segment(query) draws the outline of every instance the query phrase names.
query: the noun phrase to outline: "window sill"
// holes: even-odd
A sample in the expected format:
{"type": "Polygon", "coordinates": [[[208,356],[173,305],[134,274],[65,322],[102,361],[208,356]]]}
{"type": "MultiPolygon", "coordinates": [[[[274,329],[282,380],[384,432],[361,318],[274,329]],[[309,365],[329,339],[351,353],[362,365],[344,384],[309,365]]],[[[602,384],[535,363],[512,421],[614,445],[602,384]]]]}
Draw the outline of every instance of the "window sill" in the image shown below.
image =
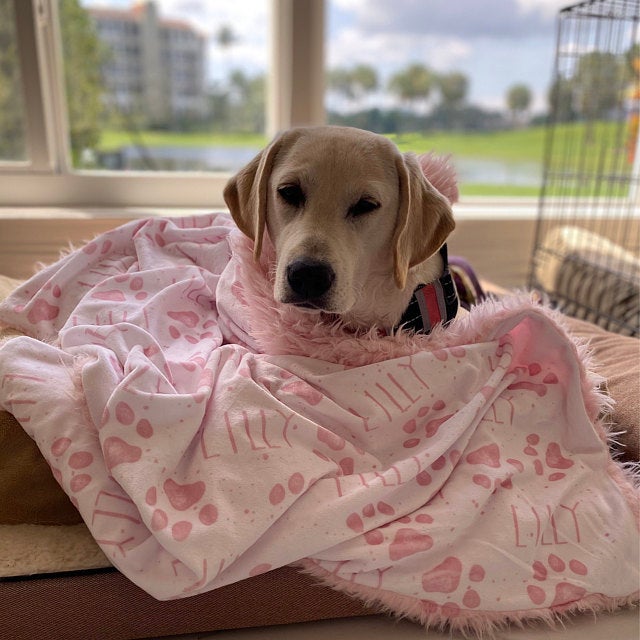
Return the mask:
{"type": "MultiPolygon", "coordinates": [[[[207,208],[199,207],[155,207],[149,206],[77,207],[21,207],[1,206],[0,211],[0,220],[21,219],[46,219],[50,220],[61,219],[132,219],[156,216],[184,216],[226,210],[226,207],[212,206],[207,208]]],[[[495,197],[484,196],[482,197],[466,198],[461,202],[454,204],[454,213],[457,220],[531,220],[537,218],[538,208],[538,198],[495,197]]]]}

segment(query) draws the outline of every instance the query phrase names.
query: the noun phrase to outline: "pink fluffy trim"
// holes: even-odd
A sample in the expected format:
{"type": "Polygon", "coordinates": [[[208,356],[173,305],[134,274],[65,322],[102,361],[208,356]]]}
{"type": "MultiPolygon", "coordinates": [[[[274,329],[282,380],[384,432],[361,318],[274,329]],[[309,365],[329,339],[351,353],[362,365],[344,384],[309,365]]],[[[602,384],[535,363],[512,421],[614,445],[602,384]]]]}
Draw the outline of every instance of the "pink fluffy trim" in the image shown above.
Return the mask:
{"type": "Polygon", "coordinates": [[[640,592],[624,597],[612,598],[597,594],[591,594],[578,601],[557,607],[504,612],[482,611],[467,611],[439,606],[434,603],[411,598],[386,591],[355,584],[340,578],[317,565],[313,560],[305,559],[298,563],[299,570],[318,579],[322,583],[332,588],[362,600],[367,606],[380,608],[390,614],[411,619],[428,628],[451,629],[467,637],[493,637],[497,631],[511,625],[522,628],[534,622],[541,622],[553,627],[572,614],[588,612],[595,613],[612,612],[620,608],[635,605],[640,597],[640,592]]]}

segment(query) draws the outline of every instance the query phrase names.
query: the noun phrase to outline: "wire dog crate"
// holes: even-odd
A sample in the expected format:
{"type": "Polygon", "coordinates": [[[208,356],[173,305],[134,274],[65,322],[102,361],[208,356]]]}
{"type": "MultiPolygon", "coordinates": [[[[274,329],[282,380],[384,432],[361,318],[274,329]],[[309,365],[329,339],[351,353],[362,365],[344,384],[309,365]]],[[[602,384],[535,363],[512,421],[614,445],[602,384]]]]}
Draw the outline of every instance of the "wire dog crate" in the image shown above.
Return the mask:
{"type": "Polygon", "coordinates": [[[640,110],[640,0],[590,0],[566,7],[558,14],[556,58],[550,97],[552,105],[547,130],[542,184],[528,286],[543,291],[564,313],[588,320],[610,330],[629,335],[640,335],[640,151],[639,132],[640,110]]]}

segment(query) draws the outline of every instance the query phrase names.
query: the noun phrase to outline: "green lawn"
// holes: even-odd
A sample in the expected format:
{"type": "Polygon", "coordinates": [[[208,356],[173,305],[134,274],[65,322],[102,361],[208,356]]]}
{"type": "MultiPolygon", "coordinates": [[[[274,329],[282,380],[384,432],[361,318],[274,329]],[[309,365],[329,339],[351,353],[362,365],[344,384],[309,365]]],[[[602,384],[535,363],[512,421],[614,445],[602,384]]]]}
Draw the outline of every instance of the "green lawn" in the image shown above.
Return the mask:
{"type": "MultiPolygon", "coordinates": [[[[542,164],[547,134],[545,127],[539,126],[508,131],[486,132],[456,132],[410,133],[389,136],[402,150],[420,153],[432,151],[462,159],[481,159],[505,162],[542,164]]],[[[568,167],[578,170],[587,176],[595,175],[608,165],[614,163],[619,155],[620,137],[620,127],[617,123],[602,122],[592,124],[591,135],[585,135],[585,125],[578,123],[557,126],[555,130],[555,147],[562,151],[557,160],[563,168],[568,167]],[[609,145],[604,158],[596,142],[607,137],[617,143],[609,145]]],[[[263,148],[269,140],[261,134],[199,132],[187,133],[144,131],[132,138],[128,132],[110,130],[103,132],[98,150],[105,151],[140,142],[149,147],[164,146],[201,147],[206,146],[263,148]]],[[[460,187],[462,195],[519,196],[538,196],[539,186],[475,184],[462,181],[460,187]]],[[[573,192],[591,196],[593,188],[593,178],[568,187],[562,185],[565,194],[573,192]]]]}
{"type": "MultiPolygon", "coordinates": [[[[400,135],[388,135],[403,151],[410,151],[421,153],[433,150],[439,153],[450,153],[456,156],[521,161],[541,161],[544,136],[544,129],[539,127],[511,131],[474,133],[460,132],[440,132],[431,134],[411,133],[400,135]]],[[[140,138],[146,146],[226,146],[230,147],[247,146],[263,147],[268,141],[265,135],[246,133],[211,133],[199,132],[189,133],[154,131],[141,131],[140,138]]],[[[132,143],[136,138],[124,131],[105,130],[102,134],[99,146],[100,151],[113,150],[132,143]]]]}
{"type": "Polygon", "coordinates": [[[412,151],[418,153],[433,151],[440,153],[448,153],[454,156],[474,158],[482,158],[494,160],[506,160],[524,162],[541,162],[543,155],[545,132],[544,127],[532,127],[527,129],[493,132],[439,132],[431,134],[406,134],[399,136],[389,136],[398,146],[403,151],[412,151]]]}

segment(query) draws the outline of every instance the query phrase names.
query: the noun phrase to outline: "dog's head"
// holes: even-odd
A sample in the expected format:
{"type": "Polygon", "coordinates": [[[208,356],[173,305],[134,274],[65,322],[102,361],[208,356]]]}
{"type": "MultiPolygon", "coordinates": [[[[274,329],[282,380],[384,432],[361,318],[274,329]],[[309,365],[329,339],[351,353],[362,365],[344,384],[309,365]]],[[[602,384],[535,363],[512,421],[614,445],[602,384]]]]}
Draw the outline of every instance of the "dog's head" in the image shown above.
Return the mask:
{"type": "Polygon", "coordinates": [[[416,157],[402,153],[386,138],[366,131],[342,127],[314,127],[288,130],[274,139],[271,144],[230,180],[224,191],[224,198],[239,229],[254,241],[256,259],[260,254],[265,226],[276,249],[275,297],[278,301],[342,315],[349,312],[366,290],[370,279],[388,277],[400,290],[405,288],[409,269],[435,254],[455,226],[449,202],[424,178],[416,157]]]}

